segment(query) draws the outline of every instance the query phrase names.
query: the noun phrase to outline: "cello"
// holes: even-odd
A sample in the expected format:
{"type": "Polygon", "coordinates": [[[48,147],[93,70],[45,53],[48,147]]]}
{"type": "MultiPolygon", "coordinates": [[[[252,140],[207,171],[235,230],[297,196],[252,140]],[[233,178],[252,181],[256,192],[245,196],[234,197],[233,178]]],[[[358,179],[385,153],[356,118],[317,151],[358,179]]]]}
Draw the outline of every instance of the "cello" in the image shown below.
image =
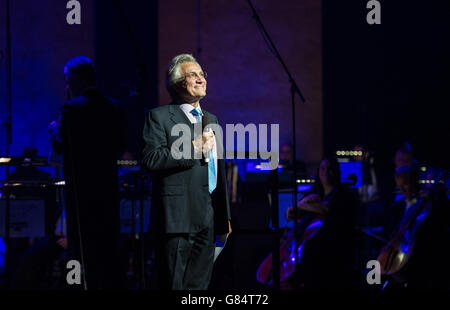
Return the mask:
{"type": "MultiPolygon", "coordinates": [[[[295,272],[295,259],[296,255],[295,250],[295,233],[293,229],[287,229],[281,238],[280,243],[280,283],[286,280],[295,272]]],[[[304,214],[297,221],[300,233],[299,239],[298,256],[299,264],[301,260],[305,244],[314,236],[323,224],[323,217],[319,214],[311,213],[318,211],[300,205],[301,209],[308,211],[311,211],[304,214]]],[[[272,265],[273,260],[272,253],[267,256],[258,268],[256,277],[259,282],[265,284],[272,284],[273,280],[272,265]]]]}
{"type": "Polygon", "coordinates": [[[415,239],[417,231],[421,227],[428,217],[433,207],[433,201],[430,196],[436,189],[439,184],[443,183],[447,173],[441,173],[434,181],[433,187],[429,189],[429,194],[421,196],[416,203],[409,208],[401,220],[396,231],[391,239],[381,250],[377,260],[380,262],[380,271],[382,275],[393,275],[399,272],[408,262],[413,252],[415,243],[415,239]]]}

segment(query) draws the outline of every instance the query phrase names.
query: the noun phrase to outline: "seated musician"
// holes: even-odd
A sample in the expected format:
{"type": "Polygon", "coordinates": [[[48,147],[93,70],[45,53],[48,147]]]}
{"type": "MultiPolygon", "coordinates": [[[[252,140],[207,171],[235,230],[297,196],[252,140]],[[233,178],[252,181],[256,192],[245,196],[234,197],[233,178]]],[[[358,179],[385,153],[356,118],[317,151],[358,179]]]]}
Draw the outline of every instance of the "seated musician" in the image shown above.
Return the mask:
{"type": "MultiPolygon", "coordinates": [[[[448,243],[449,239],[449,233],[447,220],[449,215],[448,200],[444,190],[438,187],[433,188],[425,187],[421,189],[419,182],[419,174],[416,166],[412,165],[406,165],[397,169],[395,177],[396,185],[400,189],[402,196],[399,195],[392,208],[392,226],[390,240],[394,239],[398,233],[402,224],[420,203],[431,202],[431,211],[425,216],[419,216],[413,219],[411,227],[417,227],[416,233],[413,235],[414,245],[412,249],[411,255],[404,267],[390,277],[391,283],[391,287],[426,288],[450,288],[447,279],[449,273],[445,264],[449,257],[448,243]],[[423,224],[418,225],[419,221],[423,224]]],[[[413,232],[414,228],[408,230],[413,232]]]]}
{"type": "MultiPolygon", "coordinates": [[[[324,158],[321,162],[315,178],[313,193],[305,197],[297,205],[301,217],[304,212],[312,212],[324,220],[321,227],[313,238],[306,243],[299,264],[299,269],[295,272],[293,281],[297,282],[296,287],[315,288],[352,288],[356,286],[357,278],[355,257],[356,243],[356,233],[355,229],[357,201],[353,194],[341,184],[341,175],[338,161],[333,158],[324,158]]],[[[294,219],[294,208],[288,208],[287,219],[294,219]]]]}
{"type": "Polygon", "coordinates": [[[396,168],[395,179],[395,183],[399,193],[395,196],[395,200],[391,207],[388,221],[389,223],[388,227],[386,228],[388,235],[392,237],[392,235],[395,231],[396,227],[407,210],[418,201],[420,188],[419,183],[419,175],[417,169],[412,165],[404,165],[396,168]]]}

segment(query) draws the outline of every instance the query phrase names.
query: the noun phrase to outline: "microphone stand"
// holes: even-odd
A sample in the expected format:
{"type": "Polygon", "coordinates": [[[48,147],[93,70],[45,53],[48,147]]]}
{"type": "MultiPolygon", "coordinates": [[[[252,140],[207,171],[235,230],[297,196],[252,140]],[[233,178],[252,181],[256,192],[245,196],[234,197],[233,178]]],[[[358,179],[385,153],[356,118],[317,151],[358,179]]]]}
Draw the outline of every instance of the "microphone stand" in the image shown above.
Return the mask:
{"type": "MultiPolygon", "coordinates": [[[[7,85],[6,89],[7,95],[7,121],[2,124],[5,126],[6,138],[6,157],[9,157],[9,148],[12,143],[12,85],[11,52],[11,33],[10,10],[10,0],[6,0],[6,9],[5,7],[6,15],[6,60],[7,74],[6,79],[7,85]]],[[[10,237],[10,196],[9,189],[5,189],[6,198],[5,201],[5,229],[4,240],[6,245],[5,256],[5,271],[7,284],[9,279],[8,271],[9,265],[8,267],[9,259],[6,259],[8,250],[8,245],[10,237]]],[[[6,180],[8,180],[10,175],[10,167],[9,163],[6,167],[6,180]]]]}
{"type": "MultiPolygon", "coordinates": [[[[10,5],[10,0],[6,0],[6,56],[7,78],[6,76],[7,88],[6,90],[7,94],[7,121],[3,123],[6,128],[6,156],[9,156],[9,147],[12,143],[12,79],[11,74],[12,76],[11,61],[11,40],[10,5]]],[[[7,176],[9,176],[9,168],[7,168],[7,176]]]]}
{"type": "MultiPolygon", "coordinates": [[[[305,100],[297,84],[291,74],[263,24],[252,3],[251,0],[247,1],[253,13],[253,16],[258,26],[262,31],[270,44],[271,49],[276,57],[283,67],[289,79],[290,87],[292,116],[293,152],[293,190],[294,194],[293,201],[293,206],[295,207],[294,218],[295,248],[295,269],[297,270],[299,262],[298,255],[299,240],[298,235],[299,228],[297,223],[298,219],[297,202],[298,191],[296,179],[297,177],[296,150],[296,138],[295,97],[296,93],[304,103],[305,100]]],[[[280,276],[279,272],[279,268],[273,268],[274,271],[278,271],[276,275],[274,272],[273,279],[274,287],[279,287],[280,276]]],[[[275,208],[274,213],[278,214],[279,210],[278,203],[272,205],[275,208]]],[[[275,233],[278,235],[278,225],[276,225],[275,233]]],[[[277,262],[274,258],[273,264],[279,264],[279,259],[277,262]]],[[[278,252],[276,257],[279,257],[279,245],[277,248],[278,252]]],[[[275,200],[273,201],[277,202],[279,201],[275,200]]]]}

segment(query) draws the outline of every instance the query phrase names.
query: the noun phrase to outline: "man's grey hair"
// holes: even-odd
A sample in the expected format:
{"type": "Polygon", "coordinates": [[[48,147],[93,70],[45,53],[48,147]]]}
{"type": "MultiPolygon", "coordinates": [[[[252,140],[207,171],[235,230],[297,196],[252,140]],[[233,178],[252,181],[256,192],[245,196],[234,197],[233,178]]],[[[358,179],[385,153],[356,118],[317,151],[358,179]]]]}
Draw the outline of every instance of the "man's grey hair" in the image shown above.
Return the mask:
{"type": "Polygon", "coordinates": [[[166,80],[165,82],[166,88],[173,99],[177,98],[178,95],[174,86],[185,79],[181,76],[180,67],[182,63],[192,62],[196,64],[201,68],[200,64],[197,61],[191,54],[181,54],[174,57],[169,64],[166,73],[166,80]]]}

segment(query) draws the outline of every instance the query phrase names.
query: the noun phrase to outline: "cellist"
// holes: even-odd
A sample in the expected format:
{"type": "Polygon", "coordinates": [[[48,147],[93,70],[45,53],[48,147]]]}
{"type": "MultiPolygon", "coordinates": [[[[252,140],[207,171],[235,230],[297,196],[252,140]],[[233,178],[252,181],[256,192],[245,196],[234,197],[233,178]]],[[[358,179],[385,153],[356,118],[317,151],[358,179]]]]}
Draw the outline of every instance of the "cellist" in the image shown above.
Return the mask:
{"type": "MultiPolygon", "coordinates": [[[[444,190],[438,187],[421,189],[419,181],[419,174],[416,165],[407,165],[397,169],[395,176],[395,181],[402,194],[396,201],[392,207],[397,211],[392,214],[398,214],[394,220],[397,224],[392,230],[390,238],[390,244],[395,238],[399,239],[398,234],[407,219],[410,219],[411,226],[417,225],[417,229],[414,235],[414,246],[407,262],[398,272],[392,274],[389,278],[391,283],[395,283],[394,286],[413,288],[449,288],[448,280],[447,262],[449,258],[449,252],[448,248],[449,236],[448,226],[449,220],[449,209],[448,200],[444,190]],[[427,214],[425,218],[410,218],[414,209],[425,203],[431,204],[431,211],[427,214]]],[[[409,238],[409,236],[404,236],[404,238],[409,238]]],[[[409,232],[414,229],[408,229],[409,232]]]]}
{"type": "MultiPolygon", "coordinates": [[[[317,213],[324,219],[323,224],[314,236],[305,246],[298,270],[294,273],[292,281],[298,282],[297,287],[312,288],[353,288],[357,285],[356,281],[358,276],[355,259],[356,241],[356,230],[355,230],[357,199],[341,182],[341,175],[339,163],[335,158],[324,158],[321,162],[316,174],[313,193],[302,199],[298,205],[298,209],[317,213]]],[[[290,208],[287,212],[287,218],[292,220],[294,209],[290,208]]]]}

